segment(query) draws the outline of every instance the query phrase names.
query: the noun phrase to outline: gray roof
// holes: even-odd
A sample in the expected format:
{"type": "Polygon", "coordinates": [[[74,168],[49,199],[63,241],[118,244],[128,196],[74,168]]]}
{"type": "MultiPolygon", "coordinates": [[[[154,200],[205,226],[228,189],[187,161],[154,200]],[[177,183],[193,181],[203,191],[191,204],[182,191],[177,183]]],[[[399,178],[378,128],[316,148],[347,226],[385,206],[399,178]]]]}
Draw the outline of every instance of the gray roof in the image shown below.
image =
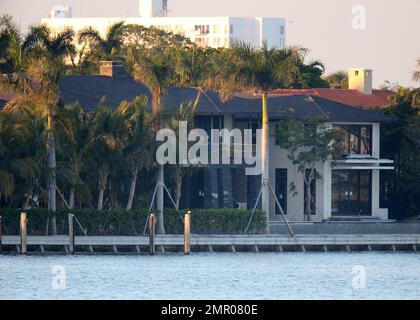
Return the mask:
{"type": "MultiPolygon", "coordinates": [[[[123,101],[131,101],[140,95],[147,95],[149,99],[149,108],[151,103],[151,94],[146,86],[128,77],[122,79],[102,76],[65,75],[60,82],[60,97],[63,105],[77,102],[86,110],[93,110],[104,96],[109,106],[116,106],[123,101]]],[[[301,118],[317,118],[324,121],[343,122],[381,122],[393,120],[393,118],[374,111],[370,111],[345,105],[340,103],[314,96],[301,94],[303,95],[268,95],[270,121],[274,121],[294,116],[301,118]]],[[[202,93],[196,112],[197,115],[233,114],[236,119],[261,118],[261,97],[252,95],[237,95],[223,103],[216,92],[208,91],[202,93]]],[[[163,100],[164,112],[174,112],[180,105],[195,101],[200,89],[196,88],[187,88],[171,87],[165,90],[163,100]]],[[[4,105],[4,101],[0,100],[0,106],[4,105]]]]}
{"type": "Polygon", "coordinates": [[[60,96],[62,104],[79,103],[84,109],[89,111],[95,108],[103,97],[106,97],[107,103],[112,106],[116,106],[121,102],[126,100],[130,101],[134,100],[136,96],[145,95],[151,96],[147,87],[136,82],[130,78],[118,79],[105,76],[94,76],[72,75],[67,76],[63,76],[59,83],[60,91],[60,96]]]}

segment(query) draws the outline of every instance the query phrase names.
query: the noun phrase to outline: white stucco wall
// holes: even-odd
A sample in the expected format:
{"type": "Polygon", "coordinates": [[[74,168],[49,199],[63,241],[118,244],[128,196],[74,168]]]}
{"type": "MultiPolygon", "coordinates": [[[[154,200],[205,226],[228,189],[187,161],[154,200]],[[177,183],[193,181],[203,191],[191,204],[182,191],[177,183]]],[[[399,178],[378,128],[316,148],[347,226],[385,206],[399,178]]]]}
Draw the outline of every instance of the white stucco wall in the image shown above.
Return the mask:
{"type": "MultiPolygon", "coordinates": [[[[270,124],[270,179],[275,189],[275,169],[287,169],[288,175],[288,185],[293,181],[296,187],[297,196],[288,191],[287,206],[287,218],[291,221],[303,221],[304,215],[304,183],[303,174],[299,173],[287,157],[288,152],[276,145],[275,132],[275,124],[270,124]]],[[[331,202],[332,172],[334,169],[329,162],[317,165],[317,170],[321,177],[316,183],[316,215],[311,216],[313,221],[321,221],[325,219],[331,218],[331,202]]],[[[372,170],[372,182],[371,186],[372,196],[372,207],[371,209],[372,217],[377,217],[383,219],[388,219],[388,210],[384,208],[380,208],[379,202],[380,196],[380,189],[379,170],[372,170]]],[[[372,152],[374,158],[380,159],[380,124],[376,123],[363,123],[372,125],[372,152]]],[[[281,216],[275,214],[275,201],[271,197],[270,202],[271,210],[270,215],[272,221],[281,221],[281,216]]],[[[331,127],[332,123],[326,123],[325,127],[331,127]]],[[[361,124],[359,123],[347,123],[350,124],[361,124]]]]}

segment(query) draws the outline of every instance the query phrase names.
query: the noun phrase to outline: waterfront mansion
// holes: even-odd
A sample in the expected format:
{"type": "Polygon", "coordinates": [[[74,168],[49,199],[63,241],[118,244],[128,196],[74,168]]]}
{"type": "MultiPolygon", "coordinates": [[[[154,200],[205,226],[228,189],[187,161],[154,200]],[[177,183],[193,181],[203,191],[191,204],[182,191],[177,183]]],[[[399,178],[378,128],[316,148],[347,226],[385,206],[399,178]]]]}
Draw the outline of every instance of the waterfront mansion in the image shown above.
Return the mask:
{"type": "MultiPolygon", "coordinates": [[[[317,171],[321,176],[311,188],[313,202],[312,206],[313,222],[337,218],[367,217],[388,220],[388,209],[381,204],[381,175],[393,171],[393,164],[391,160],[381,158],[380,149],[380,123],[393,120],[378,112],[351,106],[310,94],[291,93],[293,94],[269,94],[270,141],[269,150],[269,171],[271,183],[288,219],[292,221],[302,221],[304,217],[304,179],[287,157],[287,151],[280,148],[276,141],[276,123],[288,114],[300,117],[316,117],[324,122],[323,126],[339,128],[345,136],[343,143],[343,157],[335,159],[333,167],[329,162],[317,164],[317,171]],[[289,187],[292,182],[296,187],[296,192],[291,192],[289,187]]],[[[246,165],[232,163],[206,166],[194,170],[194,174],[186,176],[182,188],[181,206],[191,208],[253,208],[261,186],[261,176],[245,175],[246,165]]],[[[136,82],[122,72],[122,64],[109,62],[101,68],[103,74],[95,76],[69,75],[63,77],[60,83],[61,101],[63,105],[76,102],[87,110],[95,109],[102,97],[106,96],[108,104],[116,105],[125,100],[131,101],[138,95],[150,95],[149,90],[143,85],[136,82]]],[[[215,92],[202,92],[195,114],[195,126],[204,130],[210,134],[211,129],[258,129],[261,125],[261,101],[259,96],[239,95],[223,103],[215,92]]],[[[166,89],[163,101],[164,112],[172,112],[181,105],[196,100],[199,88],[171,88],[166,89]]],[[[274,197],[270,198],[270,221],[281,220],[280,212],[275,205],[274,197]]]]}

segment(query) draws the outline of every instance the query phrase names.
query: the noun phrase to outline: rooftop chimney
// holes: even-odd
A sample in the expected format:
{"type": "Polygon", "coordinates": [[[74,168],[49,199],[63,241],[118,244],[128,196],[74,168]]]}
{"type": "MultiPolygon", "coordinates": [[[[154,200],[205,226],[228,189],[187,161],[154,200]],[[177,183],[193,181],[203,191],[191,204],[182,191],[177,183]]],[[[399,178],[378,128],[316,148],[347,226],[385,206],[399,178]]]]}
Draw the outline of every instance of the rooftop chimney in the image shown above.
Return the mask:
{"type": "Polygon", "coordinates": [[[372,79],[373,81],[372,73],[373,73],[371,69],[357,68],[351,68],[348,70],[349,88],[351,90],[357,90],[362,93],[367,95],[371,95],[372,93],[372,79]]]}
{"type": "Polygon", "coordinates": [[[100,75],[102,76],[106,76],[111,77],[117,79],[122,79],[127,77],[127,75],[125,71],[124,66],[122,61],[100,61],[100,75]]]}

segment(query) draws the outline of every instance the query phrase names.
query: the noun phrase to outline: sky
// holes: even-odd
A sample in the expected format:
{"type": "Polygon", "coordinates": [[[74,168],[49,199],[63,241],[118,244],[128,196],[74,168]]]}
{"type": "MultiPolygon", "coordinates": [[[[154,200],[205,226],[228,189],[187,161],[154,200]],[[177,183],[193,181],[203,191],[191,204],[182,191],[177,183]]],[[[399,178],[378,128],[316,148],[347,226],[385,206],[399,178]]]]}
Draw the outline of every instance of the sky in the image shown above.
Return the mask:
{"type": "MultiPolygon", "coordinates": [[[[416,67],[416,60],[420,58],[420,0],[254,0],[169,0],[169,16],[253,16],[282,17],[287,19],[287,45],[299,45],[309,49],[308,60],[315,59],[322,61],[326,66],[327,73],[343,70],[353,67],[373,68],[374,86],[378,87],[386,81],[407,86],[415,86],[411,79],[412,73],[416,67]]],[[[25,29],[31,24],[39,23],[41,19],[48,16],[48,11],[55,5],[59,4],[72,6],[73,17],[96,17],[113,16],[126,17],[138,15],[138,0],[0,0],[0,14],[9,13],[25,29]]]]}

